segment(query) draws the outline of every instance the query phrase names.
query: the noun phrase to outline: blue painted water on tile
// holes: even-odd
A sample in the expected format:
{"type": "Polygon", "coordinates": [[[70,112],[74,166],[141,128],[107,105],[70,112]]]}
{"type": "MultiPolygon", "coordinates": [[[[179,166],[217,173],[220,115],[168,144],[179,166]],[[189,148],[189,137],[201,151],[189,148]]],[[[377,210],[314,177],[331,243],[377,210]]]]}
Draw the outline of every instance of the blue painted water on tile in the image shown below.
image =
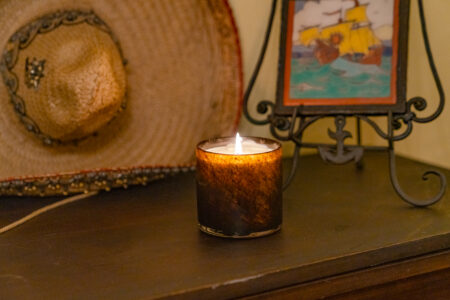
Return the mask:
{"type": "Polygon", "coordinates": [[[391,55],[386,55],[382,57],[382,62],[380,66],[372,65],[364,65],[348,61],[340,57],[330,64],[322,65],[311,55],[303,55],[300,57],[292,57],[291,62],[290,98],[295,99],[310,98],[314,99],[329,98],[362,98],[385,97],[390,96],[391,66],[391,55]]]}

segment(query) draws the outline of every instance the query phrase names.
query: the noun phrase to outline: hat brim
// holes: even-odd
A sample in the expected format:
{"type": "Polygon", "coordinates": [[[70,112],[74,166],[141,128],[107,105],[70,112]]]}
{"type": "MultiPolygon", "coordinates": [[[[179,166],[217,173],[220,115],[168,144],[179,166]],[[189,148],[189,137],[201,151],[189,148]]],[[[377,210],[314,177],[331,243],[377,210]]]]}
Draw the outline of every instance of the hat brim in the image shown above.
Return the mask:
{"type": "Polygon", "coordinates": [[[86,0],[80,1],[58,0],[7,0],[2,3],[0,19],[0,48],[4,48],[10,36],[22,26],[42,16],[56,11],[71,10],[93,11],[111,28],[120,43],[124,57],[127,61],[127,108],[123,113],[95,135],[75,144],[52,146],[46,146],[23,126],[14,111],[4,84],[0,85],[0,195],[55,195],[141,184],[170,174],[188,170],[193,167],[195,146],[201,140],[215,136],[226,136],[235,132],[241,114],[242,90],[242,67],[239,40],[231,10],[226,0],[199,1],[195,0],[169,1],[158,1],[86,0]]]}

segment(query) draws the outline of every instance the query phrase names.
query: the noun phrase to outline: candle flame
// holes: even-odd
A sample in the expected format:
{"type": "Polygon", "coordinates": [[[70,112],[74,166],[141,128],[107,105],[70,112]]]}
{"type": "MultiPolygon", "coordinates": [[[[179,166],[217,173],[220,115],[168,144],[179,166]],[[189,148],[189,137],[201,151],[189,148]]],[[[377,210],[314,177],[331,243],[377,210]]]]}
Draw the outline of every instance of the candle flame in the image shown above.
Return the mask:
{"type": "Polygon", "coordinates": [[[234,154],[242,154],[242,139],[239,134],[238,132],[236,135],[235,147],[235,151],[234,154]]]}

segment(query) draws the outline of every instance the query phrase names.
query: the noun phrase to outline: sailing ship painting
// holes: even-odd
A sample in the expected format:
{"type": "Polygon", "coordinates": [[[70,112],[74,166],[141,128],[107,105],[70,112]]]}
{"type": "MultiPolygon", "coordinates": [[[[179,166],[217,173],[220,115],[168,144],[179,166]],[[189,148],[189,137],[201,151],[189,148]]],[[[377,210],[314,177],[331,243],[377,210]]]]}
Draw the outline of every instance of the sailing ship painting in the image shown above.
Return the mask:
{"type": "Polygon", "coordinates": [[[297,0],[290,1],[287,40],[284,95],[285,105],[297,105],[302,104],[317,105],[364,104],[391,103],[395,90],[395,71],[397,59],[397,47],[396,38],[398,34],[398,23],[395,18],[395,8],[400,0],[297,0]]]}

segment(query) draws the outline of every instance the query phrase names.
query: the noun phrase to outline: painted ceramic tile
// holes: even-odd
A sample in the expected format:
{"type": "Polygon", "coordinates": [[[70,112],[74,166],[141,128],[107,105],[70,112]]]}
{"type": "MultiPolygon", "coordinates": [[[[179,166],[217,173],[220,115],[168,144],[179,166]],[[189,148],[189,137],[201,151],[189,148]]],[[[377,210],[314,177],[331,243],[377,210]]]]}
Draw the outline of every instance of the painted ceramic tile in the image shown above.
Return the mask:
{"type": "Polygon", "coordinates": [[[387,104],[395,103],[396,78],[398,21],[394,17],[399,0],[296,0],[289,3],[284,82],[284,105],[316,105],[387,104]]]}

